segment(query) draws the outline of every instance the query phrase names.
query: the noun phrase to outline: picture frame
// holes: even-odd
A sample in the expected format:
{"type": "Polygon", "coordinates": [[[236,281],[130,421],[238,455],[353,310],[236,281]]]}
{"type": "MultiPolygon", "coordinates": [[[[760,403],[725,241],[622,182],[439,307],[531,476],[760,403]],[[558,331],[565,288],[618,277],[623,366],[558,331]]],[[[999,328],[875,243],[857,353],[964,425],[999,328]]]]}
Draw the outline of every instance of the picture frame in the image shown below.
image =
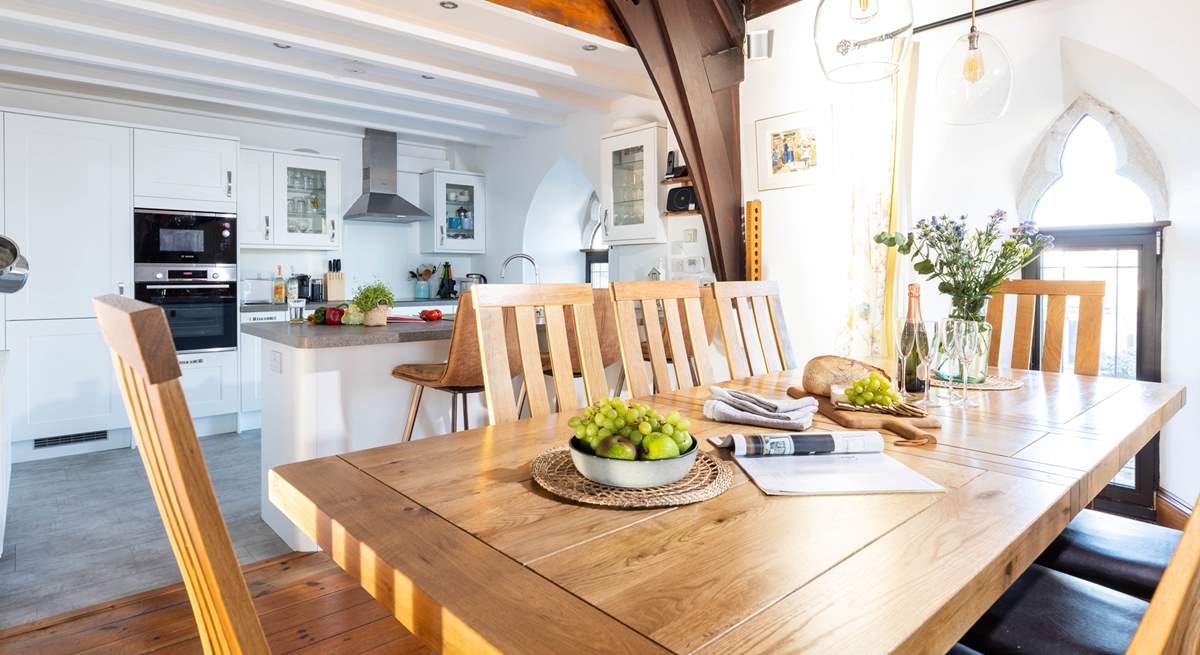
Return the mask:
{"type": "Polygon", "coordinates": [[[762,191],[819,184],[828,179],[833,166],[832,137],[829,108],[821,107],[760,119],[755,122],[758,190],[762,191]]]}

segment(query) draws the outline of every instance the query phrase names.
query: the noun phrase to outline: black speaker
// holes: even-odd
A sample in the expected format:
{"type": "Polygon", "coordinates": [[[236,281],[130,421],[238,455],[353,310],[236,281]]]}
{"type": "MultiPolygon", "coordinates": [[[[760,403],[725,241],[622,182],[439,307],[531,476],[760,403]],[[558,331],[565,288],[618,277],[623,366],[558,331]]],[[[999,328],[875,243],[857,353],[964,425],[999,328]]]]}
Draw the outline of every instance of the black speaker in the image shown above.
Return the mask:
{"type": "Polygon", "coordinates": [[[667,211],[671,212],[692,211],[697,209],[696,204],[696,198],[694,188],[690,186],[683,186],[669,190],[667,198],[667,211]]]}

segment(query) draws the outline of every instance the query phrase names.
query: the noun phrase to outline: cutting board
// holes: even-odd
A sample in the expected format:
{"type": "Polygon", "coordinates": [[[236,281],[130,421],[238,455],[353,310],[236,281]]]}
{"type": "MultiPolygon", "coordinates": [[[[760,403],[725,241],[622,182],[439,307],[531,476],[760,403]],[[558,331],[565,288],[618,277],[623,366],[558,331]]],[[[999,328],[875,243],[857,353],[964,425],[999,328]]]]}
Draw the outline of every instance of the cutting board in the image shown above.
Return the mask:
{"type": "Polygon", "coordinates": [[[937,443],[936,436],[925,429],[939,429],[942,423],[936,418],[929,416],[921,418],[901,417],[868,412],[860,412],[837,409],[828,398],[811,394],[797,387],[790,387],[787,392],[790,397],[797,398],[812,396],[819,401],[819,413],[843,427],[866,430],[889,430],[902,438],[896,445],[911,446],[923,446],[937,443]]]}

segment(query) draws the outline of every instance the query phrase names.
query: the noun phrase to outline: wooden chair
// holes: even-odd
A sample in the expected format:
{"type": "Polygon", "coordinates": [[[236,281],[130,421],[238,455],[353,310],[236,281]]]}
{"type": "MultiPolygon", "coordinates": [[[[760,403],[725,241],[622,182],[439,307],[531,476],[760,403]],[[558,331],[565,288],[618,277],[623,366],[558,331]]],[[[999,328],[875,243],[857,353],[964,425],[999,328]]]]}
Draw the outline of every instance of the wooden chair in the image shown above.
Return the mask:
{"type": "Polygon", "coordinates": [[[1179,655],[1200,653],[1200,519],[1194,511],[1185,528],[1184,534],[1139,625],[1127,652],[1134,655],[1153,654],[1179,655]]]}
{"type": "Polygon", "coordinates": [[[201,451],[180,382],[181,373],[167,320],[161,308],[114,294],[93,299],[100,330],[111,352],[133,432],[169,540],[178,563],[204,651],[210,654],[268,654],[268,642],[237,560],[201,451]]]}
{"type": "MultiPolygon", "coordinates": [[[[458,430],[458,411],[460,399],[464,430],[470,428],[467,411],[467,395],[484,391],[474,308],[470,297],[472,292],[468,291],[460,295],[450,339],[447,361],[443,363],[411,363],[394,366],[392,376],[414,385],[408,418],[402,439],[405,443],[411,439],[423,393],[426,388],[434,388],[451,394],[451,432],[458,430]]],[[[515,352],[515,335],[511,330],[506,335],[510,349],[515,352]]],[[[510,356],[510,367],[520,361],[510,356]]]]}
{"type": "Polygon", "coordinates": [[[610,285],[616,308],[618,329],[625,372],[631,396],[642,397],[652,394],[651,381],[657,390],[671,389],[671,377],[669,373],[667,343],[671,353],[691,352],[693,361],[673,356],[669,362],[674,370],[678,388],[710,384],[713,378],[708,349],[709,341],[705,329],[700,289],[695,281],[677,281],[615,282],[610,285]],[[642,342],[638,319],[639,307],[645,327],[646,347],[642,342]],[[652,375],[650,380],[646,378],[644,351],[649,353],[652,375]],[[686,337],[680,310],[681,300],[686,320],[686,337]],[[660,320],[660,310],[666,321],[665,328],[660,320]]]}
{"type": "Polygon", "coordinates": [[[733,379],[797,368],[780,299],[778,284],[773,281],[752,281],[714,282],[713,288],[727,362],[733,379]]]}
{"type": "Polygon", "coordinates": [[[479,336],[479,350],[490,423],[495,424],[516,420],[519,416],[512,385],[514,370],[510,365],[512,354],[506,339],[494,338],[505,331],[505,313],[510,312],[515,328],[520,363],[519,372],[525,383],[531,415],[537,417],[551,414],[548,394],[543,381],[544,369],[538,334],[538,309],[543,312],[557,411],[569,411],[579,407],[571,361],[565,309],[569,308],[574,321],[577,347],[582,359],[581,367],[586,399],[589,404],[608,396],[596,323],[592,288],[585,284],[489,284],[475,286],[472,290],[476,324],[479,336]]]}
{"type": "Polygon", "coordinates": [[[992,329],[989,365],[998,366],[1005,308],[1005,295],[1017,295],[1017,305],[1010,367],[1020,369],[1029,369],[1031,361],[1035,308],[1040,296],[1048,296],[1041,353],[1040,371],[1059,372],[1061,364],[1067,297],[1079,296],[1079,318],[1076,336],[1074,373],[1084,375],[1097,375],[1099,370],[1100,340],[1105,282],[1096,281],[1009,280],[999,284],[993,291],[988,305],[986,319],[992,329]]]}

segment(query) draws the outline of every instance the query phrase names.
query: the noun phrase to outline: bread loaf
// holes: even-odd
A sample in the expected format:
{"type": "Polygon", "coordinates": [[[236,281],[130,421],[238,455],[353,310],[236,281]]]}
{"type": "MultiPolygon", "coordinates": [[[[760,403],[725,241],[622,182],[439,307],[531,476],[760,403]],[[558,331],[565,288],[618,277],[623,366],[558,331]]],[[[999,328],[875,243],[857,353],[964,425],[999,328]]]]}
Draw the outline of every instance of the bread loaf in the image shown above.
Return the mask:
{"type": "Polygon", "coordinates": [[[811,360],[805,365],[802,383],[805,390],[811,394],[829,397],[831,385],[836,384],[845,385],[866,376],[873,371],[890,378],[883,370],[860,361],[838,356],[820,356],[811,360]]]}

